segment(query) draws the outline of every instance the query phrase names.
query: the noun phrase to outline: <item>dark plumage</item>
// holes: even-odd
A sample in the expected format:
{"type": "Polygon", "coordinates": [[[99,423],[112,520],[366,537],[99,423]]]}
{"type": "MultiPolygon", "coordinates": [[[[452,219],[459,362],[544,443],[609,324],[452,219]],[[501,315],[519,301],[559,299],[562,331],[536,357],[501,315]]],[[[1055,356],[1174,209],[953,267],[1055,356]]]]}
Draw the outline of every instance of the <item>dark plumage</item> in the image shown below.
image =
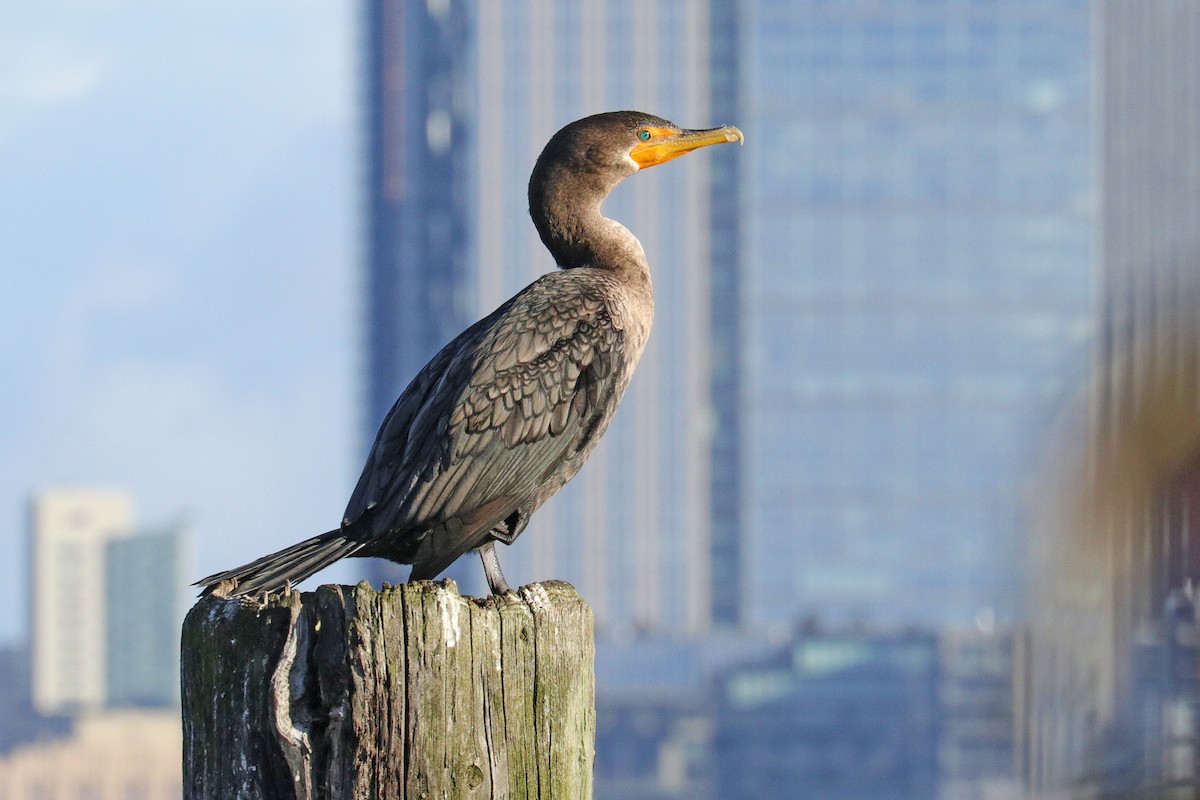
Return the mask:
{"type": "Polygon", "coordinates": [[[226,580],[231,596],[284,588],[347,556],[380,557],[413,565],[410,580],[433,578],[469,549],[479,550],[492,592],[508,592],[494,549],[495,540],[510,544],[523,530],[533,512],[577,473],[609,424],[647,340],[653,311],[650,275],[642,246],[626,228],[600,214],[601,202],[624,177],[704,145],[743,139],[735,127],[688,131],[653,115],[626,111],[595,115],[572,123],[554,135],[536,162],[529,185],[530,212],[540,236],[562,270],[544,275],[450,342],[414,378],[384,420],[339,528],[239,567],[201,579],[207,593],[226,580]]]}

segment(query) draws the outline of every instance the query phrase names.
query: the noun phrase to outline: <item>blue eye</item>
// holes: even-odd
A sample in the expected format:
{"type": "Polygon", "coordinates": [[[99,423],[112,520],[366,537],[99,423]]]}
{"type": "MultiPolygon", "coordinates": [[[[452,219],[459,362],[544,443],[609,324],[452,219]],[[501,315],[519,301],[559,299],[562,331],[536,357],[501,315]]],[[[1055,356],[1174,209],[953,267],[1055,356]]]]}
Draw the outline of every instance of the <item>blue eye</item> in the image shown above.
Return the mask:
{"type": "Polygon", "coordinates": [[[638,132],[638,137],[642,142],[647,141],[651,138],[651,134],[649,130],[642,130],[638,132]]]}

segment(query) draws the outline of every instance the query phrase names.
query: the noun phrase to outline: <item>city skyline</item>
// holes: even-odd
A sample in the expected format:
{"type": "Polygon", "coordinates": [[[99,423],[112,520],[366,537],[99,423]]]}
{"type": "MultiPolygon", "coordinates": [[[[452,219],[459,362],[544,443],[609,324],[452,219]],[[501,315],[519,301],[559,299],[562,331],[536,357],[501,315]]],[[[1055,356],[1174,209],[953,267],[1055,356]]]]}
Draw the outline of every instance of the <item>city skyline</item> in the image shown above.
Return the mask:
{"type": "MultiPolygon", "coordinates": [[[[597,717],[608,724],[607,778],[620,785],[630,764],[686,793],[740,747],[767,752],[746,735],[771,714],[785,732],[777,765],[847,753],[870,739],[797,724],[803,713],[885,689],[923,749],[900,774],[945,799],[1008,789],[1008,764],[1032,787],[1051,789],[1110,766],[1135,776],[1179,780],[1197,763],[1196,664],[1200,486],[1196,245],[1200,134],[1194,114],[1200,13],[1176,0],[1004,3],[987,0],[525,1],[413,0],[169,9],[144,0],[102,1],[63,22],[52,9],[15,9],[0,42],[0,258],[16,281],[0,298],[0,358],[13,390],[0,397],[0,673],[28,685],[29,619],[66,613],[31,571],[29,497],[56,487],[120,487],[166,538],[109,536],[131,576],[180,554],[169,532],[186,527],[196,548],[181,585],[336,526],[381,415],[434,349],[552,265],[525,213],[525,183],[536,154],[559,126],[589,112],[639,106],[685,125],[738,124],[748,144],[701,153],[630,180],[604,208],[646,244],[660,315],[635,383],[594,461],[500,558],[512,583],[569,577],[598,612],[597,717]],[[936,692],[940,714],[870,676],[872,647],[921,638],[920,692],[936,692]],[[366,262],[384,255],[426,268],[368,274],[366,262]],[[816,680],[804,664],[839,662],[834,681],[816,680]],[[425,299],[397,314],[399,296],[425,299]]],[[[70,712],[113,698],[152,705],[143,680],[111,686],[106,661],[81,693],[40,691],[42,709],[70,712]]],[[[70,532],[132,532],[132,511],[117,501],[99,525],[51,513],[70,532]]],[[[47,585],[96,584],[99,547],[64,536],[85,576],[58,574],[47,585]]],[[[386,576],[356,558],[319,573],[308,586],[386,576]]],[[[68,718],[32,716],[25,737],[62,735],[68,718]]],[[[478,559],[469,554],[449,572],[478,593],[478,559]]],[[[102,608],[68,609],[77,624],[104,627],[102,608]]],[[[105,662],[78,633],[75,660],[105,662]]],[[[29,699],[11,691],[0,705],[25,711],[29,699]]]]}
{"type": "MultiPolygon", "coordinates": [[[[184,260],[193,281],[200,279],[207,310],[185,313],[186,324],[176,324],[163,311],[181,303],[186,284],[159,273],[147,263],[110,273],[104,260],[93,266],[88,290],[67,297],[66,311],[57,320],[57,339],[45,339],[56,356],[46,359],[55,378],[30,381],[54,397],[69,398],[70,376],[79,372],[97,382],[102,411],[82,412],[68,405],[60,413],[77,438],[91,449],[77,450],[57,446],[51,459],[39,454],[29,459],[42,478],[30,480],[25,471],[14,468],[20,459],[11,460],[3,474],[15,510],[8,534],[1,541],[15,556],[19,551],[20,509],[24,496],[38,485],[61,480],[99,480],[131,486],[149,505],[148,516],[161,518],[190,507],[197,534],[197,574],[227,566],[265,549],[289,543],[301,535],[326,529],[338,519],[366,446],[356,433],[356,424],[371,429],[376,422],[364,419],[353,388],[358,370],[369,366],[354,354],[351,309],[360,303],[354,299],[352,224],[356,211],[355,185],[345,165],[341,184],[329,180],[337,171],[324,168],[323,180],[291,194],[308,199],[305,213],[321,216],[331,207],[340,227],[324,226],[326,244],[315,248],[318,258],[309,261],[301,282],[313,289],[271,295],[290,304],[291,312],[277,311],[271,326],[243,327],[238,334],[218,335],[211,353],[201,346],[207,333],[220,330],[222,321],[244,317],[250,298],[269,296],[266,277],[248,284],[232,279],[239,302],[214,304],[213,298],[225,294],[222,284],[232,277],[227,258],[237,265],[246,265],[247,252],[236,254],[233,243],[214,253],[200,248],[184,260]],[[171,341],[184,343],[184,365],[164,369],[163,365],[171,341]],[[89,373],[84,359],[91,353],[108,353],[103,371],[89,373]],[[204,279],[198,269],[209,262],[219,267],[220,278],[204,279]],[[221,454],[243,453],[229,461],[242,471],[220,469],[221,454]],[[245,377],[234,380],[224,366],[216,367],[213,360],[236,365],[245,377]],[[256,547],[245,550],[246,529],[255,531],[256,547]],[[140,384],[143,397],[119,388],[140,384]],[[329,245],[329,231],[336,231],[340,244],[329,245]],[[324,313],[329,303],[340,306],[340,313],[324,313]],[[136,443],[133,447],[117,446],[123,437],[136,443]],[[316,330],[308,329],[314,320],[322,321],[316,330]],[[148,335],[161,327],[164,337],[148,335]],[[287,363],[276,370],[264,366],[287,363]]],[[[764,592],[769,581],[754,583],[770,550],[759,545],[753,555],[735,546],[738,529],[776,530],[779,520],[740,517],[739,502],[730,502],[721,489],[728,488],[730,497],[751,490],[728,465],[744,457],[753,430],[736,404],[717,405],[707,411],[716,422],[712,435],[722,455],[708,482],[718,491],[712,504],[712,551],[723,553],[712,568],[716,586],[736,588],[711,599],[722,622],[734,620],[742,613],[736,606],[743,585],[751,592],[764,592]]],[[[744,104],[736,113],[755,115],[753,92],[764,84],[761,77],[762,63],[739,64],[738,37],[757,35],[753,26],[737,31],[749,23],[715,13],[705,23],[702,17],[695,18],[688,29],[702,39],[707,36],[716,78],[694,83],[685,102],[710,106],[702,117],[725,120],[728,114],[718,114],[713,104],[744,104]],[[736,74],[747,75],[742,86],[737,83],[736,74]]],[[[770,137],[762,145],[732,153],[705,154],[684,166],[674,165],[639,178],[639,182],[655,184],[655,188],[626,187],[634,197],[673,194],[675,180],[696,181],[703,172],[722,175],[720,181],[758,180],[728,175],[730,170],[764,169],[764,153],[773,147],[770,137]]],[[[338,54],[330,55],[329,45],[314,50],[323,54],[324,64],[341,65],[341,99],[333,100],[338,85],[326,76],[318,96],[327,108],[310,114],[328,129],[334,123],[344,143],[352,140],[357,119],[347,86],[361,78],[352,38],[336,27],[343,39],[338,54]]],[[[744,363],[732,363],[729,352],[712,354],[712,381],[717,390],[737,391],[737,374],[759,368],[745,355],[761,350],[763,323],[744,318],[744,309],[753,298],[746,294],[729,308],[712,310],[743,315],[732,321],[714,316],[714,325],[725,326],[714,339],[719,344],[731,337],[729,331],[758,332],[733,354],[744,363]]],[[[285,275],[301,245],[282,243],[293,238],[300,227],[278,211],[262,216],[273,223],[242,227],[241,236],[260,236],[248,255],[261,252],[269,257],[252,260],[271,276],[285,275]]],[[[532,135],[524,146],[512,141],[500,168],[470,161],[465,167],[474,196],[484,197],[482,180],[505,186],[516,198],[507,201],[522,206],[518,190],[524,183],[522,159],[531,160],[545,135],[558,124],[546,118],[547,133],[532,135]]],[[[526,264],[526,246],[532,254],[539,252],[523,210],[515,210],[511,221],[506,215],[493,221],[490,241],[504,241],[505,257],[526,264]]],[[[460,316],[454,319],[456,326],[463,318],[460,308],[484,306],[485,299],[499,299],[522,284],[512,263],[484,285],[472,287],[468,298],[459,300],[460,316]]],[[[74,89],[64,83],[59,96],[79,102],[110,84],[122,87],[116,77],[125,74],[100,60],[91,83],[78,76],[74,89]]],[[[49,430],[50,418],[27,405],[10,409],[11,431],[23,448],[13,452],[33,452],[33,441],[16,431],[49,430]]],[[[755,252],[754,232],[736,226],[732,236],[727,232],[713,239],[714,250],[724,247],[723,264],[729,268],[729,252],[755,252]],[[735,243],[741,237],[744,248],[735,243]]],[[[411,132],[426,141],[436,141],[447,132],[451,139],[442,141],[441,148],[454,143],[463,123],[452,118],[425,119],[424,129],[411,132]]],[[[567,109],[574,102],[582,109],[586,96],[565,85],[556,97],[548,95],[546,108],[561,107],[562,122],[579,111],[567,109]]],[[[749,291],[755,282],[751,273],[732,281],[729,273],[717,271],[707,278],[722,291],[749,291]]],[[[367,574],[367,564],[353,561],[322,574],[317,581],[353,579],[367,574]]],[[[625,217],[644,239],[651,238],[632,220],[645,211],[630,200],[624,210],[617,201],[612,215],[625,217]]],[[[7,621],[0,615],[0,633],[12,639],[20,633],[19,602],[7,621]]],[[[1062,101],[1050,85],[1038,85],[1031,101],[1053,104],[1062,101]]],[[[779,534],[786,548],[818,546],[807,534],[797,537],[779,534]]],[[[661,317],[654,338],[664,350],[670,346],[670,335],[662,335],[670,326],[661,317]]],[[[669,277],[675,257],[657,258],[658,274],[669,277]]],[[[854,514],[848,512],[833,521],[835,531],[853,523],[854,514]]],[[[48,93],[46,86],[27,79],[26,94],[48,93]]],[[[635,403],[618,416],[653,418],[649,411],[637,412],[635,403]]],[[[494,80],[498,73],[473,62],[474,72],[494,80]]],[[[318,25],[309,19],[301,29],[304,35],[315,36],[318,25]]],[[[124,87],[126,102],[132,102],[140,83],[124,87]]],[[[598,51],[593,56],[617,65],[621,53],[605,56],[598,51]]],[[[457,256],[465,262],[479,257],[478,250],[464,251],[457,256]]],[[[707,482],[702,471],[687,479],[697,487],[707,482]]],[[[1062,14],[1080,15],[1077,4],[1067,3],[1062,14]]],[[[544,538],[561,545],[562,534],[550,532],[544,538]]],[[[27,367],[14,373],[18,379],[32,374],[26,361],[27,367]]],[[[683,385],[694,385],[703,369],[685,380],[683,385]]],[[[750,506],[763,507],[751,493],[745,497],[750,506]]],[[[28,234],[14,234],[13,241],[30,242],[28,234]]],[[[569,27],[574,24],[569,15],[555,23],[569,27]]],[[[59,77],[75,74],[58,63],[59,77]]],[[[604,470],[593,464],[581,478],[604,470]]],[[[661,109],[682,121],[688,114],[661,109]]],[[[769,47],[754,58],[773,58],[769,47]]],[[[350,16],[344,6],[342,24],[348,28],[350,16]]],[[[20,558],[0,559],[0,564],[17,564],[20,558]]],[[[278,103],[268,111],[277,114],[286,107],[278,103]]],[[[292,281],[275,279],[274,285],[285,287],[292,281]]],[[[812,252],[807,246],[793,248],[797,253],[812,252]]],[[[520,24],[541,25],[533,17],[520,24]]],[[[518,48],[522,60],[533,54],[518,48]]],[[[502,47],[497,56],[511,58],[502,47]]],[[[656,412],[672,416],[670,407],[656,412]]],[[[13,572],[9,584],[20,582],[13,572]]],[[[624,106],[621,96],[611,102],[624,106]]],[[[836,165],[838,156],[830,156],[830,163],[836,165]]],[[[298,200],[288,207],[297,212],[298,200]]],[[[785,436],[771,446],[782,446],[785,436]]],[[[291,93],[293,102],[303,93],[291,93]]],[[[718,213],[709,201],[710,214],[718,213]]],[[[804,445],[815,452],[817,444],[804,445]]],[[[696,533],[699,541],[709,534],[696,533]]],[[[604,98],[603,91],[590,97],[604,98]]],[[[94,105],[84,111],[95,114],[94,105]]],[[[276,196],[259,192],[262,198],[276,196]]],[[[554,524],[547,514],[546,525],[554,524]]],[[[19,312],[12,319],[24,319],[19,312]]]]}
{"type": "Polygon", "coordinates": [[[178,703],[179,626],[190,603],[188,593],[189,538],[185,524],[149,529],[136,525],[133,496],[122,490],[75,486],[44,489],[30,497],[29,540],[29,690],[33,709],[43,716],[76,715],[116,707],[170,707],[178,703]]]}

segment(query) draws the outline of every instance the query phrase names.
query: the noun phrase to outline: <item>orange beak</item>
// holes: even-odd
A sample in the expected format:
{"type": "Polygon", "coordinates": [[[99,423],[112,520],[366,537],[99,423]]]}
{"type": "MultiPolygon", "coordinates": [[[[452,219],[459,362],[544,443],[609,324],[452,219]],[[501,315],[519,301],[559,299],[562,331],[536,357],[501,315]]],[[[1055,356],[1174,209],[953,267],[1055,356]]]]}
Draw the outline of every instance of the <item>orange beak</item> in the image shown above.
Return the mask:
{"type": "Polygon", "coordinates": [[[651,138],[634,146],[629,155],[638,165],[640,169],[657,165],[704,146],[736,141],[744,143],[744,137],[741,131],[733,126],[723,126],[717,128],[698,130],[676,130],[668,128],[648,128],[651,138]]]}

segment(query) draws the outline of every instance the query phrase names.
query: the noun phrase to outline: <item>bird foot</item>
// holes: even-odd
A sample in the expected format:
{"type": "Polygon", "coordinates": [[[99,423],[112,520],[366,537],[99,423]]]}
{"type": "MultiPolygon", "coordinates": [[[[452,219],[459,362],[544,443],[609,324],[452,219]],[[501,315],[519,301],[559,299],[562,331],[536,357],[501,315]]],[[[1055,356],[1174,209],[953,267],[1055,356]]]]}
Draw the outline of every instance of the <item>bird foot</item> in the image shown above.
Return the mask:
{"type": "Polygon", "coordinates": [[[478,549],[488,584],[493,595],[503,595],[514,591],[506,581],[501,570],[493,541],[489,542],[478,549]]]}

